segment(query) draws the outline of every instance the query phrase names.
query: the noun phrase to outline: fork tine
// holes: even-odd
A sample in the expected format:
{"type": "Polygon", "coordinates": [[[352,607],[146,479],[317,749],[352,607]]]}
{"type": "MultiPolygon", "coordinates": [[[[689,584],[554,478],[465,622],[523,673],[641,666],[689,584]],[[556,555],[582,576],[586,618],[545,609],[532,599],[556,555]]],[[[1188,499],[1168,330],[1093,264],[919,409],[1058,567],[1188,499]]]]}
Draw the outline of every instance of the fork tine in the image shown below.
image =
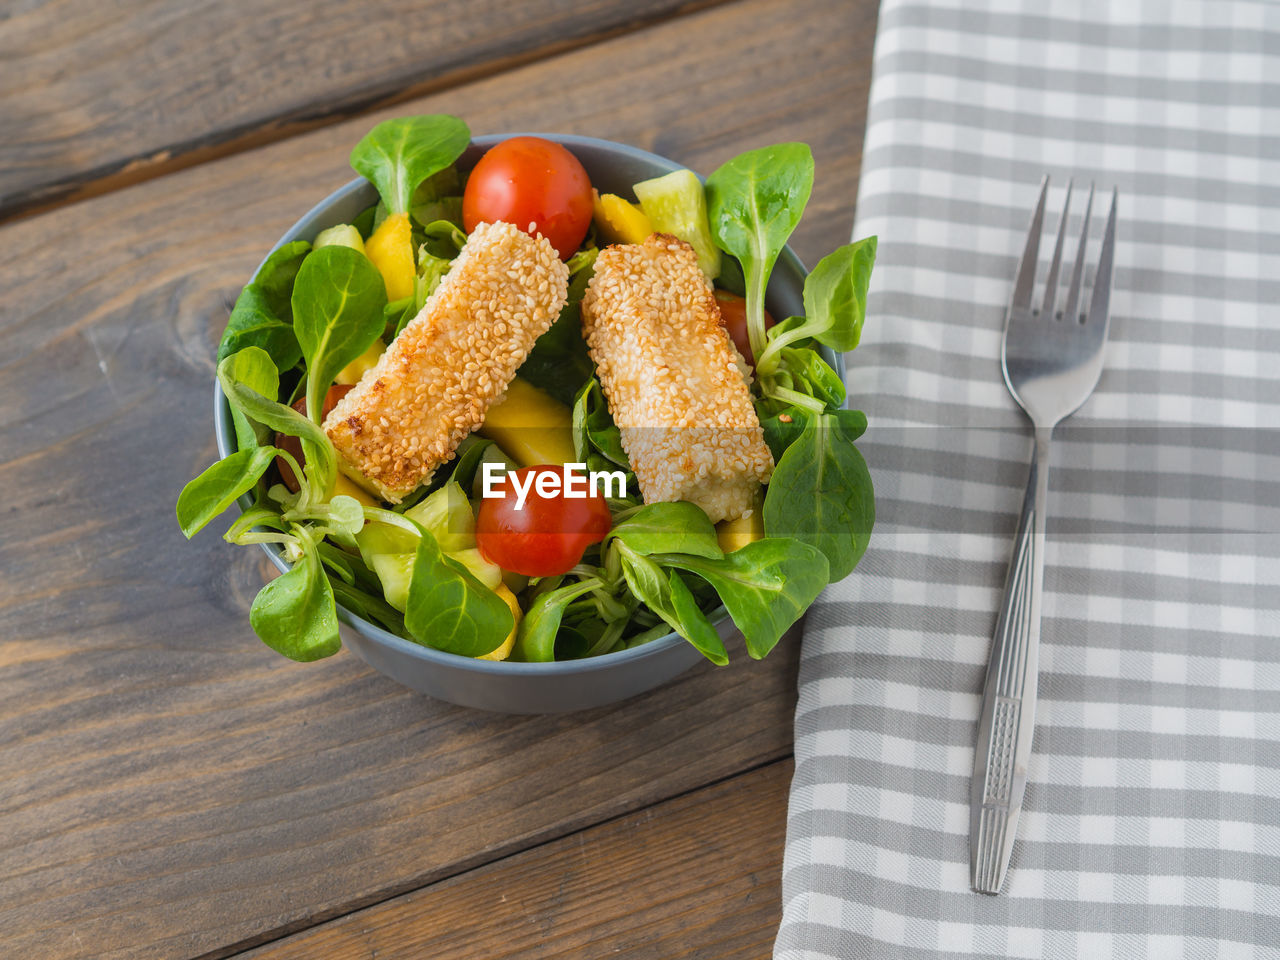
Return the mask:
{"type": "Polygon", "coordinates": [[[1106,331],[1109,320],[1109,300],[1112,284],[1117,210],[1118,188],[1113,190],[1110,208],[1104,231],[1101,253],[1096,271],[1088,318],[1090,324],[1103,323],[1103,338],[1107,335],[1106,331]]]}
{"type": "Polygon", "coordinates": [[[1069,212],[1073,181],[1069,179],[1063,208],[1057,233],[1053,256],[1050,266],[1043,297],[1042,314],[1051,318],[1055,299],[1064,240],[1065,230],[1069,212]]]}
{"type": "Polygon", "coordinates": [[[1073,320],[1077,317],[1079,298],[1084,269],[1092,203],[1094,198],[1095,186],[1091,183],[1074,264],[1067,302],[1064,312],[1064,317],[1073,320]]]}
{"type": "Polygon", "coordinates": [[[1030,225],[1025,246],[1016,275],[1014,290],[1011,299],[1011,308],[1030,309],[1037,263],[1039,238],[1042,231],[1047,190],[1049,179],[1046,174],[1042,181],[1038,200],[1030,225]]]}

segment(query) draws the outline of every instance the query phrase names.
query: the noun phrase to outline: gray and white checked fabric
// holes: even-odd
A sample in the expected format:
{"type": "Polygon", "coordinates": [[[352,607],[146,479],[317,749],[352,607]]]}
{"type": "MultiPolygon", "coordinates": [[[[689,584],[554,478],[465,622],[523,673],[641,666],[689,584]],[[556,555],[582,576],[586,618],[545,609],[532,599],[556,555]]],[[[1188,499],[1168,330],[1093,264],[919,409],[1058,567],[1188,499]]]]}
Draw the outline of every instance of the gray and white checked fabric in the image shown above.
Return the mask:
{"type": "Polygon", "coordinates": [[[1022,0],[885,0],[880,17],[855,235],[881,237],[864,344],[848,357],[851,405],[867,410],[872,428],[861,443],[876,481],[879,522],[861,567],[811,610],[804,639],[777,960],[1012,957],[1084,958],[1280,957],[1280,5],[1255,2],[1083,3],[1022,0]],[[1052,459],[1037,735],[1010,874],[999,898],[968,890],[968,793],[981,685],[1030,454],[1030,430],[999,377],[1003,311],[1039,180],[1052,174],[1047,229],[1054,230],[1068,174],[1080,185],[1119,188],[1120,233],[1107,364],[1095,396],[1056,434],[1052,459]]]}

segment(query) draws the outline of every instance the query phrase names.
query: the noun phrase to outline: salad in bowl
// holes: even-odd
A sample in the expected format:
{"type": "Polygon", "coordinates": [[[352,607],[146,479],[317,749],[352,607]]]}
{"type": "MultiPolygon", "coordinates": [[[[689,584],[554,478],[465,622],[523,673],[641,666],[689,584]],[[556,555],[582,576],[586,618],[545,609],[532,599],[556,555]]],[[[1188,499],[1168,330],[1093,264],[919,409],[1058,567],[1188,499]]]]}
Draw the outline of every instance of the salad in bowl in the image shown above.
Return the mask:
{"type": "Polygon", "coordinates": [[[469,165],[471,133],[458,117],[430,114],[381,122],[353,149],[350,162],[378,196],[345,221],[277,246],[238,297],[218,349],[217,382],[230,414],[226,455],[186,485],[176,502],[179,525],[188,538],[237,502],[243,510],[224,535],[231,544],[265,544],[285,572],[262,588],[250,608],[250,625],[268,647],[296,661],[318,660],[340,650],[339,619],[364,623],[410,646],[503,669],[619,656],[673,636],[716,665],[729,661],[720,626],[731,621],[752,657],[764,657],[828,584],[849,574],[867,547],[875,511],[870,475],[855,442],[867,425],[862,413],[845,409],[838,355],[858,344],[876,238],[844,245],[821,260],[803,281],[803,312],[775,320],[764,309],[770,278],[808,199],[815,167],[808,147],[794,143],[764,147],[733,158],[704,181],[682,169],[603,193],[570,148],[547,138],[523,135],[497,141],[469,165]]]}

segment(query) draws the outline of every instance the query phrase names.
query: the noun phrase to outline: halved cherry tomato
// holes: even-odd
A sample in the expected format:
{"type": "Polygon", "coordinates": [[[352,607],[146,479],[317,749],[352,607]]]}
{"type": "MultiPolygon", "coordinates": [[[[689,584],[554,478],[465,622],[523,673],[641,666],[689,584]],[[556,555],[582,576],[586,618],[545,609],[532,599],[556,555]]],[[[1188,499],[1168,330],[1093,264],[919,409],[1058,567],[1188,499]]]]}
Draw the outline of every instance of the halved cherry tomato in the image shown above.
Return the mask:
{"type": "Polygon", "coordinates": [[[578,563],[587,547],[602,540],[609,532],[612,521],[607,503],[601,495],[588,493],[585,497],[568,497],[561,493],[544,497],[536,491],[542,474],[553,474],[558,485],[563,476],[563,465],[538,465],[524,468],[515,472],[522,489],[529,482],[528,492],[521,509],[516,510],[517,494],[508,477],[500,483],[501,497],[481,497],[475,534],[481,555],[506,570],[530,576],[550,576],[565,573],[578,563]]]}
{"type": "MultiPolygon", "coordinates": [[[[276,433],[274,446],[291,454],[298,462],[300,466],[306,466],[300,440],[295,437],[276,433]]],[[[333,384],[327,392],[322,407],[322,422],[341,398],[351,389],[353,385],[333,384]]],[[[282,481],[291,492],[298,492],[300,485],[292,470],[282,458],[276,457],[276,465],[282,481]]],[[[294,409],[305,416],[306,412],[306,398],[302,397],[292,405],[294,409]]]]}
{"type": "Polygon", "coordinates": [[[463,223],[468,234],[481,222],[508,222],[526,231],[532,222],[535,231],[542,233],[564,260],[572,256],[585,237],[592,218],[593,200],[590,180],[583,166],[571,152],[559,144],[537,137],[515,137],[499,143],[482,156],[468,178],[463,197],[463,223]]]}
{"type": "MultiPolygon", "coordinates": [[[[738,350],[750,365],[754,368],[755,360],[750,344],[747,326],[745,299],[730,292],[716,288],[714,294],[719,306],[722,322],[738,350]]],[[[772,316],[765,310],[764,317],[766,329],[773,326],[775,322],[772,316]]]]}

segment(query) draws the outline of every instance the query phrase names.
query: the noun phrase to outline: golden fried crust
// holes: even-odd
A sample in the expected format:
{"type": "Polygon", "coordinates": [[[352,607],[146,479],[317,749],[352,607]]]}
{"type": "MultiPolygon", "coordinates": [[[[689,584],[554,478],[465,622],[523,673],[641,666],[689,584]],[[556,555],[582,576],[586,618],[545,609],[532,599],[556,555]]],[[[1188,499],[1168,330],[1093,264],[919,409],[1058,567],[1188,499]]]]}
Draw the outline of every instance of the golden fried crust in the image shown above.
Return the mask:
{"type": "Polygon", "coordinates": [[[451,458],[459,442],[480,425],[491,403],[500,399],[534,343],[558,315],[567,297],[568,268],[547,240],[506,223],[477,225],[437,290],[357,385],[334,407],[323,426],[338,452],[344,472],[357,474],[387,500],[397,502],[427,480],[436,467],[451,458]]]}
{"type": "Polygon", "coordinates": [[[584,334],[610,409],[646,502],[687,500],[700,506],[714,522],[749,515],[755,493],[771,476],[774,464],[751,400],[743,362],[724,329],[717,303],[690,244],[669,235],[653,234],[642,244],[612,246],[601,252],[582,305],[584,334]]]}

